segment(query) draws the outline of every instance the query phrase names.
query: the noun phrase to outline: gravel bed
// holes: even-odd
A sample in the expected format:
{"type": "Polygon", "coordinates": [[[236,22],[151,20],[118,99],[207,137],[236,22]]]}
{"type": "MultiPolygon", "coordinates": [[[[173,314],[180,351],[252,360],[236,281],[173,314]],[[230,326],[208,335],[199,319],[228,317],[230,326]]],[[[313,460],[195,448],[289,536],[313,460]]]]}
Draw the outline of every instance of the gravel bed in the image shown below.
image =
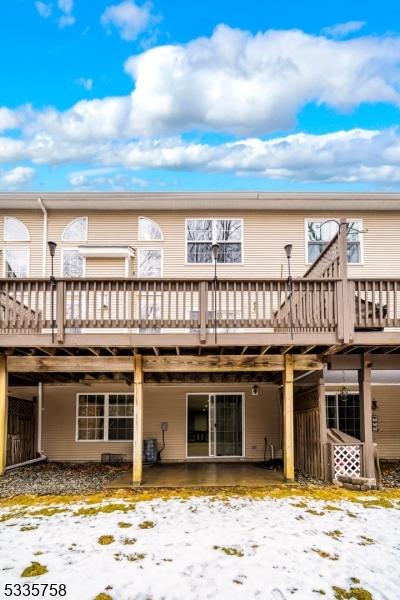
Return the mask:
{"type": "Polygon", "coordinates": [[[395,488],[400,487],[400,461],[386,461],[380,460],[381,471],[382,479],[382,486],[386,488],[395,488]]]}
{"type": "Polygon", "coordinates": [[[0,497],[11,497],[17,495],[41,495],[76,494],[93,492],[102,490],[106,484],[118,476],[121,472],[126,471],[129,465],[113,465],[97,463],[40,463],[10,470],[0,479],[0,497]]]}

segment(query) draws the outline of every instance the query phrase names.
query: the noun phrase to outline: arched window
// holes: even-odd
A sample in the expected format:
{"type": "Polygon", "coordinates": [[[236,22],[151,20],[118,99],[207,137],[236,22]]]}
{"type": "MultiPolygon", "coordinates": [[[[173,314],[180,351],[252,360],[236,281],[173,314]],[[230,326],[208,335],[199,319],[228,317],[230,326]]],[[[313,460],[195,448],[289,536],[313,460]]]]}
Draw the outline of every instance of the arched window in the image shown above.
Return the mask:
{"type": "Polygon", "coordinates": [[[158,241],[163,240],[163,235],[160,227],[152,220],[148,218],[144,217],[139,217],[139,228],[138,237],[139,241],[158,241]]]}
{"type": "Polygon", "coordinates": [[[30,237],[29,232],[27,228],[23,222],[13,217],[5,217],[4,234],[4,241],[30,241],[30,237]]]}
{"type": "Polygon", "coordinates": [[[87,217],[80,217],[70,222],[65,228],[62,235],[62,241],[71,241],[75,242],[80,241],[87,241],[87,232],[88,222],[87,217]]]}

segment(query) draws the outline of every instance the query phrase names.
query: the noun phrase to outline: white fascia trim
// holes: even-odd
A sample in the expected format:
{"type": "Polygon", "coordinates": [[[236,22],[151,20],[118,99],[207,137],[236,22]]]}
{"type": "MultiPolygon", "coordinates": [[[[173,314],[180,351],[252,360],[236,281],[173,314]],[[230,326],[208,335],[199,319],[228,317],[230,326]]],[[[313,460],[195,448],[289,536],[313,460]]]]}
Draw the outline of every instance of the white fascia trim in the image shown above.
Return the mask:
{"type": "Polygon", "coordinates": [[[80,246],[78,249],[79,253],[82,257],[107,258],[131,258],[135,256],[135,251],[132,247],[126,246],[80,246]]]}

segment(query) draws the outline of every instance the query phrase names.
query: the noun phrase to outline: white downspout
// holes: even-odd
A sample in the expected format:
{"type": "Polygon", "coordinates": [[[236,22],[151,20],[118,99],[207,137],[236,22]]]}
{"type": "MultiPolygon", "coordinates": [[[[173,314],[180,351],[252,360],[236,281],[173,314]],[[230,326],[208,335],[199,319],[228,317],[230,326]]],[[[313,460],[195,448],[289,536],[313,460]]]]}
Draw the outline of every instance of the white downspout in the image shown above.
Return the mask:
{"type": "Polygon", "coordinates": [[[48,214],[45,206],[41,198],[39,196],[38,201],[39,205],[43,213],[43,235],[42,258],[42,277],[46,278],[47,264],[47,249],[48,227],[48,214]]]}

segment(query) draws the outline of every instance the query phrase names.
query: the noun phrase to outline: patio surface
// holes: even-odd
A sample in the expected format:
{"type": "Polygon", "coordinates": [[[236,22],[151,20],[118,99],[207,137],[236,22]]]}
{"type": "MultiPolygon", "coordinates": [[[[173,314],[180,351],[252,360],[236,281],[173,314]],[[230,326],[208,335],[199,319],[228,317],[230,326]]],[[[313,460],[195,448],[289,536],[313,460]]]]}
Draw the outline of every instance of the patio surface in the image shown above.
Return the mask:
{"type": "MultiPolygon", "coordinates": [[[[251,463],[217,463],[191,462],[189,463],[169,463],[144,466],[143,473],[142,487],[149,488],[216,487],[220,486],[235,487],[233,486],[255,487],[284,484],[282,472],[266,469],[251,463]]],[[[107,488],[115,489],[132,487],[132,472],[128,470],[106,485],[107,488]]]]}

